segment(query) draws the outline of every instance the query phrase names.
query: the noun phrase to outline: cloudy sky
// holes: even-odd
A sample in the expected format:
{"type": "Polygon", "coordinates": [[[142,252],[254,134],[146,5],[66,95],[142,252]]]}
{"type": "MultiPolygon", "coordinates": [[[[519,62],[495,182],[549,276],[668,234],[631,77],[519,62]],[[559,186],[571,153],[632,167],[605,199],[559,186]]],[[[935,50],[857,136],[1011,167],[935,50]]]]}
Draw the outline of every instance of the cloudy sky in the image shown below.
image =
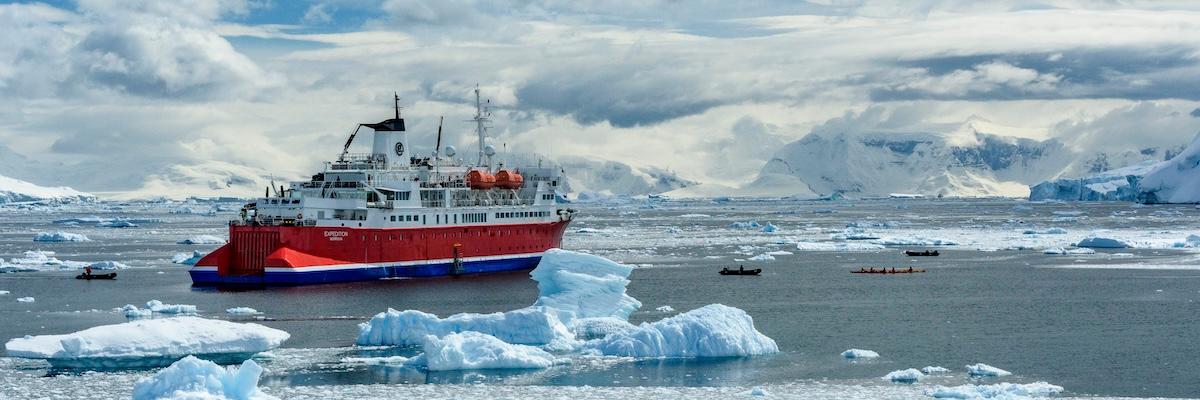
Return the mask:
{"type": "Polygon", "coordinates": [[[514,151],[589,157],[671,169],[688,179],[734,185],[748,181],[779,146],[835,121],[841,130],[916,131],[942,129],[973,119],[987,120],[1000,134],[1059,138],[1081,149],[1184,144],[1200,130],[1200,3],[1189,1],[824,1],[358,0],[291,1],[273,0],[80,0],[0,3],[0,174],[95,191],[129,190],[143,186],[148,178],[185,165],[197,174],[215,171],[267,171],[286,177],[303,176],[334,156],[354,124],[387,118],[393,90],[400,93],[414,144],[430,152],[438,116],[446,116],[448,140],[463,149],[473,146],[471,90],[477,83],[494,106],[493,140],[514,151]]]}

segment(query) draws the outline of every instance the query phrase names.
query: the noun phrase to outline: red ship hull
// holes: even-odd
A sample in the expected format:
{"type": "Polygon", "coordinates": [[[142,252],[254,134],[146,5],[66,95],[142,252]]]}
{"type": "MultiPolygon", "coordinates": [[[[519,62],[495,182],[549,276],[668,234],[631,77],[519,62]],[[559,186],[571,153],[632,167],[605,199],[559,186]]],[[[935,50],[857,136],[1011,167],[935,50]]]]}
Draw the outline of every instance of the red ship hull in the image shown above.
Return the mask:
{"type": "Polygon", "coordinates": [[[195,285],[246,284],[294,285],[369,280],[392,277],[438,276],[531,269],[536,266],[543,252],[560,246],[568,221],[503,225],[471,225],[429,228],[357,228],[335,227],[230,225],[230,242],[201,259],[189,272],[195,285]]]}

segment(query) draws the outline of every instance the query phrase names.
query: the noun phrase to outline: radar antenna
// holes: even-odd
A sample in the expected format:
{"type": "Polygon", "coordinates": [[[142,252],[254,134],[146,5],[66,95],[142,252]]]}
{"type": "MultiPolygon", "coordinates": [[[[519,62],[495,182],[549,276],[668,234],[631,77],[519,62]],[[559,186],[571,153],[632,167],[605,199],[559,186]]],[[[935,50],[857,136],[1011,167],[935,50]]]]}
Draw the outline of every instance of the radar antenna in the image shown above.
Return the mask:
{"type": "MultiPolygon", "coordinates": [[[[477,165],[481,166],[485,165],[484,163],[486,140],[486,122],[490,122],[490,118],[488,118],[491,114],[487,107],[481,102],[480,91],[477,83],[474,91],[475,95],[476,114],[473,119],[477,126],[478,145],[479,147],[478,154],[477,165]]],[[[490,99],[486,102],[490,105],[490,99]]]]}

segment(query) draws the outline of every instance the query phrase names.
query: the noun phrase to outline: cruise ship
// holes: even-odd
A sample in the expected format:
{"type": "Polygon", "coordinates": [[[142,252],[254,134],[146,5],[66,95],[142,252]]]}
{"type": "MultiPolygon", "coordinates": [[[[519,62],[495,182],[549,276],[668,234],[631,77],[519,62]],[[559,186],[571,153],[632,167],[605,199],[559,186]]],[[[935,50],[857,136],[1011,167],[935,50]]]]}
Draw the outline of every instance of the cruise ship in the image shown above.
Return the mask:
{"type": "Polygon", "coordinates": [[[496,148],[486,143],[488,112],[476,88],[474,124],[480,145],[473,164],[459,157],[454,146],[441,146],[441,123],[433,154],[412,155],[397,95],[394,117],[378,123],[359,124],[346,142],[339,156],[308,180],[272,188],[242,208],[238,219],[229,222],[229,242],[201,259],[189,272],[194,285],[248,284],[253,285],[296,285],[369,280],[398,277],[428,277],[532,269],[545,251],[558,246],[575,211],[560,204],[561,170],[536,166],[513,168],[495,162],[496,148]],[[373,132],[371,153],[357,154],[348,152],[359,132],[373,132]]]}

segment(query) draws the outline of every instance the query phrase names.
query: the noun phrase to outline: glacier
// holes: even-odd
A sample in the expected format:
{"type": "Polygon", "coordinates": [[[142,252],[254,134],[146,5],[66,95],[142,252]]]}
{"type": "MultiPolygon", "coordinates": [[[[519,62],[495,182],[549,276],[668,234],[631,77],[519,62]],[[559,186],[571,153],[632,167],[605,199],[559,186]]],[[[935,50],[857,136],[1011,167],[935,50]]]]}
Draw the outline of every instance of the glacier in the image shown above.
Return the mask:
{"type": "Polygon", "coordinates": [[[10,357],[45,359],[57,368],[79,368],[94,369],[166,366],[189,354],[221,363],[236,363],[247,359],[254,354],[276,348],[291,336],[286,332],[252,323],[238,323],[194,317],[169,318],[136,320],[119,324],[97,326],[70,334],[29,336],[10,340],[4,345],[10,357]]]}
{"type": "Polygon", "coordinates": [[[1147,161],[1132,166],[1110,170],[1078,178],[1058,179],[1043,182],[1031,187],[1029,200],[1102,201],[1127,201],[1145,203],[1200,203],[1200,134],[1184,150],[1164,161],[1147,161]]]}
{"type": "Polygon", "coordinates": [[[41,202],[64,203],[91,202],[96,200],[96,196],[75,190],[69,187],[44,187],[22,180],[0,175],[0,204],[23,202],[41,202]]]}
{"type": "Polygon", "coordinates": [[[719,304],[713,304],[650,323],[644,323],[632,330],[616,333],[586,343],[585,347],[605,355],[635,357],[728,357],[762,355],[779,352],[776,342],[755,329],[752,318],[742,310],[719,304]]]}
{"type": "Polygon", "coordinates": [[[252,360],[245,360],[240,367],[223,367],[215,363],[191,356],[187,356],[175,362],[150,377],[139,380],[134,387],[132,399],[137,400],[174,399],[182,400],[186,399],[199,400],[203,399],[252,400],[268,400],[277,398],[265,394],[258,389],[258,382],[263,371],[262,367],[252,360]]]}

